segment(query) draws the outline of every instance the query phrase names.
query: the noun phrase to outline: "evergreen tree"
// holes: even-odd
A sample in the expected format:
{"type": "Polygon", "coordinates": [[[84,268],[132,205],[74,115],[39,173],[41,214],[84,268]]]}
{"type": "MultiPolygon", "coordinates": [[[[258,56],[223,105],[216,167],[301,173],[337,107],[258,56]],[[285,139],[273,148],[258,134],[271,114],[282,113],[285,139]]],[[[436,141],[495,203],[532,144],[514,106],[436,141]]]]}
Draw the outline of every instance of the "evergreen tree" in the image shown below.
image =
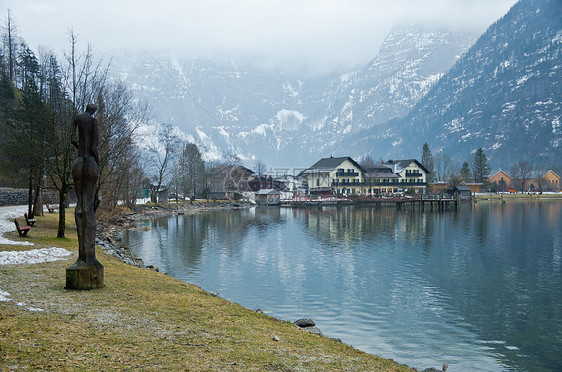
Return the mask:
{"type": "Polygon", "coordinates": [[[463,164],[461,169],[459,175],[461,182],[469,182],[472,178],[472,173],[469,166],[469,163],[465,161],[463,164]]]}
{"type": "Polygon", "coordinates": [[[473,172],[474,178],[476,182],[484,183],[488,178],[490,174],[491,170],[487,157],[482,148],[479,148],[476,152],[473,158],[473,172]]]}
{"type": "Polygon", "coordinates": [[[186,143],[183,148],[179,162],[180,177],[181,189],[185,196],[194,196],[202,191],[204,183],[205,169],[205,164],[200,151],[197,145],[193,143],[186,143]]]}
{"type": "Polygon", "coordinates": [[[431,181],[435,180],[435,174],[434,159],[428,144],[427,145],[427,141],[423,146],[421,161],[422,165],[429,171],[431,175],[430,176],[431,181]]]}

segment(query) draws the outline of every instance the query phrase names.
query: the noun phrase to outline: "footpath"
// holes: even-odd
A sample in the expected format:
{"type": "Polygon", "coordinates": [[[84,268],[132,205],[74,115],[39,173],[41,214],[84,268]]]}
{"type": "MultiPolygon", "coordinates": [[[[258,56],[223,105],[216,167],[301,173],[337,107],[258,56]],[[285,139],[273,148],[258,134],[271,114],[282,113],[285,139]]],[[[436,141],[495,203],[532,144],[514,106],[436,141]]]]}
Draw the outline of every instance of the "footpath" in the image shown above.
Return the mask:
{"type": "MultiPolygon", "coordinates": [[[[66,239],[55,239],[59,215],[53,212],[39,218],[26,238],[19,237],[10,218],[23,216],[26,207],[1,207],[0,212],[0,361],[0,370],[124,370],[259,371],[415,371],[409,367],[355,349],[338,341],[305,331],[292,324],[252,311],[208,293],[197,287],[172,278],[165,274],[129,265],[97,248],[96,255],[105,268],[105,285],[103,289],[88,291],[65,291],[65,269],[76,260],[78,246],[72,209],[67,211],[66,239]]],[[[120,218],[131,221],[138,217],[141,211],[120,218]]]]}

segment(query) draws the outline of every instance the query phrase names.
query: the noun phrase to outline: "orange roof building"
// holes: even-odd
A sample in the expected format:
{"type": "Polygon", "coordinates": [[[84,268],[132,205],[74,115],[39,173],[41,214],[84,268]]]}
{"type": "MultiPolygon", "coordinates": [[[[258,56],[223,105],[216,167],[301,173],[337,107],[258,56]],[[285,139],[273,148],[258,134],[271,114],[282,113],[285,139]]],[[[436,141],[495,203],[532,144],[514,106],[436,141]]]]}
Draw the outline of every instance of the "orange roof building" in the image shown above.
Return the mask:
{"type": "Polygon", "coordinates": [[[543,176],[543,177],[549,189],[554,190],[560,190],[560,176],[555,173],[554,171],[550,170],[543,176]]]}
{"type": "Polygon", "coordinates": [[[488,179],[489,182],[499,184],[503,181],[504,181],[507,187],[511,186],[512,181],[512,177],[502,170],[500,170],[497,172],[488,179]]]}

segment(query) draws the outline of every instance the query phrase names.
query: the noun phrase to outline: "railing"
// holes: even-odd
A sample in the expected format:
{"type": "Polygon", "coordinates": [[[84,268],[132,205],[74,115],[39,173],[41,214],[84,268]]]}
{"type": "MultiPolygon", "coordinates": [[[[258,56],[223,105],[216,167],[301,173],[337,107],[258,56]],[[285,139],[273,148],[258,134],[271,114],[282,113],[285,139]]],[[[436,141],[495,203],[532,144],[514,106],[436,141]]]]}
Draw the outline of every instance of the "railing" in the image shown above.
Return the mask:
{"type": "Polygon", "coordinates": [[[358,181],[354,182],[350,181],[332,181],[331,185],[332,187],[345,186],[360,186],[371,187],[384,186],[391,187],[414,186],[427,186],[427,182],[414,180],[400,180],[396,179],[391,181],[382,181],[384,182],[376,181],[358,181]]]}
{"type": "Polygon", "coordinates": [[[406,172],[405,176],[408,177],[422,177],[423,175],[419,172],[406,172]]]}
{"type": "Polygon", "coordinates": [[[355,177],[359,176],[359,173],[355,172],[337,172],[336,175],[338,177],[355,177]]]}
{"type": "Polygon", "coordinates": [[[352,181],[332,181],[332,184],[330,184],[334,187],[341,186],[365,186],[366,184],[365,182],[359,181],[354,182],[352,181]]]}

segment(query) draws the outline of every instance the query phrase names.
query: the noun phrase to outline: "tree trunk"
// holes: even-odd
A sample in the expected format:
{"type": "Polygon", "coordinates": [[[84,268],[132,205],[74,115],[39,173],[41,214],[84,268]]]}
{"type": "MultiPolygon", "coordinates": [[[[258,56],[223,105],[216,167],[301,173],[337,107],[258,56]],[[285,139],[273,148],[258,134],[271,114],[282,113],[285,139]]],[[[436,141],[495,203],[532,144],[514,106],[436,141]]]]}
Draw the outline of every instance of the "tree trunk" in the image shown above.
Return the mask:
{"type": "Polygon", "coordinates": [[[67,192],[65,187],[61,187],[59,191],[59,220],[58,227],[57,238],[64,238],[65,236],[65,209],[67,192]]]}
{"type": "Polygon", "coordinates": [[[33,216],[42,216],[43,214],[43,204],[42,197],[41,186],[40,183],[37,187],[33,208],[33,216]]]}
{"type": "Polygon", "coordinates": [[[42,165],[39,169],[38,183],[35,195],[35,198],[33,206],[33,216],[43,216],[43,208],[42,189],[42,185],[44,177],[44,171],[45,171],[43,166],[42,165]]]}
{"type": "Polygon", "coordinates": [[[28,213],[27,211],[28,216],[32,216],[33,210],[33,180],[32,171],[30,168],[29,179],[28,199],[28,213]]]}

